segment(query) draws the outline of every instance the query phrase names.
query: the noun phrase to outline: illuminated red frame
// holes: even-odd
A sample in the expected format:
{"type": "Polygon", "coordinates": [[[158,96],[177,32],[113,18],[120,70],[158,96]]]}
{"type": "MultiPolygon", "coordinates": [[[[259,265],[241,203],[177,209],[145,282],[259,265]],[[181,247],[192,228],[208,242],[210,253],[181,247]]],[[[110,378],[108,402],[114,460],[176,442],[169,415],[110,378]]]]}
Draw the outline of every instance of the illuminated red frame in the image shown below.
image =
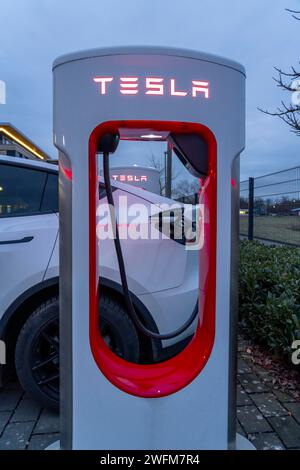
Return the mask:
{"type": "Polygon", "coordinates": [[[93,356],[100,370],[109,381],[123,391],[135,396],[150,398],[167,396],[178,391],[195,379],[204,367],[210,356],[213,347],[215,332],[216,276],[217,174],[217,144],[213,133],[203,124],[166,121],[109,121],[101,124],[94,129],[89,140],[89,288],[89,324],[90,344],[93,356]],[[183,351],[174,357],[158,364],[143,365],[130,363],[116,356],[107,346],[101,336],[99,329],[99,317],[98,264],[96,230],[97,184],[97,172],[96,151],[98,139],[106,132],[117,132],[119,128],[138,129],[151,129],[155,131],[168,131],[172,133],[196,133],[202,136],[208,144],[209,153],[208,174],[204,181],[203,188],[200,194],[200,201],[205,204],[204,246],[200,251],[199,262],[201,266],[199,277],[199,286],[202,292],[199,304],[199,319],[197,328],[193,338],[183,351]]]}

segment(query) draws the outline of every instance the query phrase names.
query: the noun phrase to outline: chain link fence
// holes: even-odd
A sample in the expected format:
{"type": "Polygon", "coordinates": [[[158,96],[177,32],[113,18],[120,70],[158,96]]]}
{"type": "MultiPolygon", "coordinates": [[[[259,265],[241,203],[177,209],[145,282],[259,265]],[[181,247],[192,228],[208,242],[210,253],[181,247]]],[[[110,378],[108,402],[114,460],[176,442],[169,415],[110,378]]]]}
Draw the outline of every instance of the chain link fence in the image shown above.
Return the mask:
{"type": "Polygon", "coordinates": [[[298,246],[300,246],[300,166],[255,178],[240,182],[240,234],[251,240],[255,239],[298,246]]]}

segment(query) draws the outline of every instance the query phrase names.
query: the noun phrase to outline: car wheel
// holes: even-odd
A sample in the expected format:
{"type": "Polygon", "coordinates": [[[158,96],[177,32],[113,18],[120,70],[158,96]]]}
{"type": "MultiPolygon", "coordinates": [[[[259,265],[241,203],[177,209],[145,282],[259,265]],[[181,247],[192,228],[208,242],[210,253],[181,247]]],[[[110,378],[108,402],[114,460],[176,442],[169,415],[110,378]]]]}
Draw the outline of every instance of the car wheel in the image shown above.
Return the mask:
{"type": "MultiPolygon", "coordinates": [[[[41,304],[30,316],[22,328],[17,341],[15,355],[16,370],[20,382],[25,391],[45,407],[55,409],[59,408],[59,302],[58,297],[54,297],[41,304]]],[[[101,323],[101,333],[105,341],[112,351],[119,356],[128,361],[137,363],[139,359],[139,342],[137,333],[123,306],[111,296],[102,294],[100,298],[101,323]]]]}

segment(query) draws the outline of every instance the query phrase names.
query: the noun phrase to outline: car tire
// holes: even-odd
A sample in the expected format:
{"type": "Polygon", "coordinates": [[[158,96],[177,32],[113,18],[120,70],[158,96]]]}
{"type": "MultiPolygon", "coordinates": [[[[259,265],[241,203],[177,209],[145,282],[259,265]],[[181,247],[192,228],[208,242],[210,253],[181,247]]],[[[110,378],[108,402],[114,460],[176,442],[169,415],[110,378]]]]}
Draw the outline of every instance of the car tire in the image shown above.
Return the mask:
{"type": "MultiPolygon", "coordinates": [[[[42,304],[32,313],[23,326],[18,337],[15,353],[15,363],[17,375],[22,386],[27,393],[44,407],[58,410],[59,406],[59,302],[58,297],[53,297],[42,304]]],[[[124,308],[112,295],[102,294],[100,298],[100,322],[102,335],[106,343],[117,355],[130,362],[138,363],[140,355],[138,335],[124,308]]]]}

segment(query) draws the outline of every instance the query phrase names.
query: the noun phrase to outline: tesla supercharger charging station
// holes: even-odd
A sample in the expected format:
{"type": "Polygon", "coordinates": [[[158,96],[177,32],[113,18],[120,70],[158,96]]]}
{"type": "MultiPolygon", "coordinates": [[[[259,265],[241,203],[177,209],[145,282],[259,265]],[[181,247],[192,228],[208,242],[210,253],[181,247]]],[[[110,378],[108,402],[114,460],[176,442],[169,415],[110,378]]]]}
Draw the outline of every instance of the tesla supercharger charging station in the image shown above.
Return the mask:
{"type": "Polygon", "coordinates": [[[59,183],[60,211],[61,406],[61,449],[227,449],[236,447],[235,412],[235,378],[236,320],[239,182],[239,156],[244,147],[245,72],[242,66],[230,60],[192,51],[152,47],[130,47],[92,50],[63,56],[54,62],[54,142],[59,151],[60,178],[59,183]],[[99,139],[107,132],[118,132],[121,139],[139,140],[143,136],[158,135],[181,148],[188,140],[185,165],[202,180],[200,200],[204,205],[204,242],[199,254],[199,320],[193,339],[178,355],[163,362],[146,365],[129,363],[112,353],[99,333],[98,302],[98,259],[101,255],[101,243],[96,238],[97,172],[96,156],[99,139]]]}

